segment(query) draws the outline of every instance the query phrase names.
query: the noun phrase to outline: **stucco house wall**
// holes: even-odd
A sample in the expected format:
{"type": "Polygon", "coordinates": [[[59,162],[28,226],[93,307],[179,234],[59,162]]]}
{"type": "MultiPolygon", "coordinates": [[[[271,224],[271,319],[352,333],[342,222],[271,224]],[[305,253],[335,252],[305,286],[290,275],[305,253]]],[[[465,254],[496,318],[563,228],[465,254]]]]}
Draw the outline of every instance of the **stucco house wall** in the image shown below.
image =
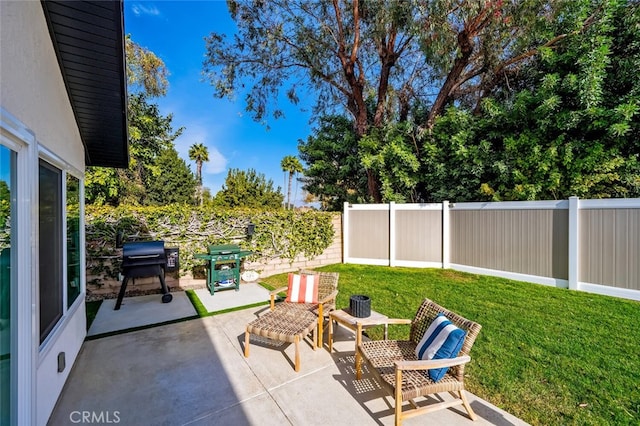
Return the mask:
{"type": "MultiPolygon", "coordinates": [[[[19,171],[18,179],[31,181],[31,193],[18,193],[18,197],[30,206],[32,229],[37,230],[37,202],[38,156],[45,158],[58,168],[82,176],[85,167],[84,149],[47,25],[42,6],[39,1],[1,1],[0,6],[0,103],[3,113],[3,124],[8,121],[19,122],[36,139],[18,141],[26,146],[25,151],[30,151],[28,170],[19,171]]],[[[28,423],[40,425],[46,424],[76,358],[86,334],[86,323],[84,294],[63,315],[47,339],[40,345],[37,331],[29,336],[32,353],[25,353],[26,346],[19,347],[17,353],[18,360],[11,360],[25,366],[31,365],[34,371],[28,373],[22,369],[19,373],[18,419],[32,419],[28,423]],[[66,366],[62,372],[58,372],[58,356],[61,352],[65,354],[66,366]]],[[[31,291],[19,294],[30,294],[31,301],[18,296],[19,325],[18,329],[22,332],[29,329],[27,322],[31,322],[31,330],[37,330],[38,318],[38,281],[37,232],[32,232],[30,241],[18,241],[31,246],[31,256],[30,276],[19,275],[18,286],[32,286],[31,291]]]]}
{"type": "Polygon", "coordinates": [[[0,74],[2,81],[0,88],[0,101],[5,109],[34,132],[39,143],[50,150],[80,171],[84,171],[84,149],[47,26],[42,7],[39,2],[2,1],[0,5],[0,74]]]}

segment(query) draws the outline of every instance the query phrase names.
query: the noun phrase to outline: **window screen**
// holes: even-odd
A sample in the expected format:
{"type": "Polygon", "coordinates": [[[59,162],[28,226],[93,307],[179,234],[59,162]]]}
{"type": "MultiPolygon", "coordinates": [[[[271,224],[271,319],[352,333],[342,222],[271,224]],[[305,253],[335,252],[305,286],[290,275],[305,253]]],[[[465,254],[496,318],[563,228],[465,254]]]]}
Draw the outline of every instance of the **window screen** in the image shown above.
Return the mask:
{"type": "Polygon", "coordinates": [[[39,300],[40,324],[40,344],[44,341],[63,314],[62,259],[63,250],[62,239],[62,171],[40,159],[39,174],[39,300]]]}

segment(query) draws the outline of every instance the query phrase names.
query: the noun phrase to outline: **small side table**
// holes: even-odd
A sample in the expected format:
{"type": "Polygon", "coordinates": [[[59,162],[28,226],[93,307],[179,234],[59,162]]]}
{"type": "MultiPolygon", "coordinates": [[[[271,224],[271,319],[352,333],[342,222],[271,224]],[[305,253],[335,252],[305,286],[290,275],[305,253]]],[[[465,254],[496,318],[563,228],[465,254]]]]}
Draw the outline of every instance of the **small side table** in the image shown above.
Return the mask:
{"type": "Polygon", "coordinates": [[[361,343],[362,335],[362,330],[379,325],[384,325],[384,338],[387,339],[388,333],[388,327],[386,322],[389,317],[372,310],[370,316],[365,318],[359,318],[351,315],[348,309],[332,310],[329,315],[329,329],[328,346],[329,352],[332,352],[333,340],[333,321],[335,321],[354,331],[356,335],[355,349],[361,343]]]}

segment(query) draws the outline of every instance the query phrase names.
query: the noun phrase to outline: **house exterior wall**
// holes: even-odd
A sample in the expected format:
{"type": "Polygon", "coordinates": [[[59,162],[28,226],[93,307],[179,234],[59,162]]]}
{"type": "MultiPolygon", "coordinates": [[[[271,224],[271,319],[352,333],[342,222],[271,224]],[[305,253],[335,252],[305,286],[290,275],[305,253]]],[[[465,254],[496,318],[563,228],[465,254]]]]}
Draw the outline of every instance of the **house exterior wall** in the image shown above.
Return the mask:
{"type": "Polygon", "coordinates": [[[40,144],[55,153],[78,170],[84,170],[84,149],[61,72],[51,40],[42,7],[38,1],[16,1],[4,2],[0,3],[0,74],[2,81],[0,88],[0,101],[5,109],[34,132],[40,144]]]}
{"type": "Polygon", "coordinates": [[[74,312],[68,315],[61,325],[59,332],[46,348],[41,350],[38,362],[36,377],[36,425],[46,425],[70,372],[74,362],[78,355],[86,335],[86,314],[84,298],[81,294],[80,303],[76,305],[74,312]],[[64,372],[58,373],[58,353],[64,353],[66,366],[64,372]]]}
{"type": "MultiPolygon", "coordinates": [[[[15,326],[20,334],[18,341],[26,340],[25,331],[37,330],[38,318],[38,243],[37,238],[38,208],[37,204],[38,158],[44,158],[62,171],[70,172],[81,178],[85,168],[84,149],[40,2],[22,1],[2,2],[0,4],[0,103],[3,113],[2,123],[17,122],[34,138],[25,138],[20,142],[26,147],[19,152],[18,170],[20,207],[19,214],[29,216],[30,239],[19,241],[31,247],[28,267],[18,276],[16,305],[18,312],[18,322],[15,326]],[[24,291],[24,287],[31,287],[29,292],[24,291]]],[[[16,351],[18,365],[32,365],[31,372],[18,371],[17,424],[46,424],[86,335],[86,319],[83,293],[69,310],[65,310],[62,317],[41,346],[37,333],[30,333],[28,345],[17,344],[16,351]],[[65,353],[66,366],[62,372],[58,372],[58,354],[65,353]]]]}

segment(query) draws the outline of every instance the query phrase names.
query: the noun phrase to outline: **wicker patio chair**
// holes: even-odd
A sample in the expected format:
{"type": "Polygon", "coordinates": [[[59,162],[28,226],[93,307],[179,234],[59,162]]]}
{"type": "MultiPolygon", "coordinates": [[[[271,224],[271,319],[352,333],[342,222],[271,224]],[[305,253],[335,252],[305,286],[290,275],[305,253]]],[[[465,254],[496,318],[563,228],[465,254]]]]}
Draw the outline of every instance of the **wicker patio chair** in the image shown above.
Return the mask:
{"type": "Polygon", "coordinates": [[[471,360],[469,353],[480,330],[480,325],[448,310],[428,299],[424,299],[413,320],[389,319],[387,324],[411,324],[409,340],[393,340],[369,341],[361,343],[356,352],[356,378],[360,380],[363,360],[370,366],[370,370],[379,380],[380,384],[395,398],[395,424],[399,426],[404,418],[426,413],[462,404],[473,421],[477,418],[466,398],[464,384],[464,366],[471,360]],[[456,358],[448,359],[420,360],[416,357],[415,349],[428,327],[439,313],[443,313],[454,325],[467,332],[461,350],[456,358]],[[419,406],[414,399],[448,391],[456,400],[446,401],[419,406]],[[436,382],[431,381],[427,370],[450,367],[444,377],[436,382]],[[402,411],[403,401],[409,401],[413,409],[402,411]]]}
{"type": "Polygon", "coordinates": [[[288,287],[286,286],[273,290],[270,294],[270,307],[271,311],[290,312],[295,316],[298,311],[309,311],[317,315],[318,322],[317,329],[317,346],[322,348],[324,325],[324,321],[328,320],[328,316],[331,311],[335,309],[336,299],[338,292],[338,287],[339,273],[327,272],[321,272],[309,270],[300,270],[299,273],[309,275],[319,275],[318,296],[318,304],[300,303],[292,303],[284,301],[276,304],[275,299],[278,293],[286,292],[288,287]]]}

